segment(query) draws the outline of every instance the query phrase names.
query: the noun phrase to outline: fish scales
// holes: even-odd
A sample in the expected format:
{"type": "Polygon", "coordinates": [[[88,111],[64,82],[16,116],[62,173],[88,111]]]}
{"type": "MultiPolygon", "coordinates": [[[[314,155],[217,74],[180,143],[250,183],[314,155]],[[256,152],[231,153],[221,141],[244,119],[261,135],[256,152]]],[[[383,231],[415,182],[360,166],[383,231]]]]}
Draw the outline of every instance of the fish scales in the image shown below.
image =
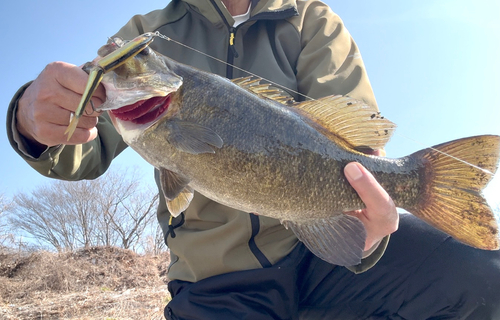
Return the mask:
{"type": "MultiPolygon", "coordinates": [[[[227,80],[210,74],[200,74],[198,70],[183,67],[171,70],[184,79],[182,91],[173,97],[172,105],[181,104],[178,117],[214,130],[223,139],[224,145],[213,154],[196,155],[177,152],[164,138],[158,137],[157,132],[164,132],[159,128],[164,122],[158,122],[130,145],[156,167],[162,167],[192,177],[190,185],[196,190],[217,202],[248,212],[254,212],[283,220],[305,220],[313,218],[324,218],[350,210],[364,208],[363,204],[354,190],[350,187],[342,173],[343,168],[348,162],[355,161],[361,162],[377,176],[383,185],[385,180],[389,191],[393,185],[402,186],[390,182],[408,180],[409,162],[399,161],[402,165],[397,166],[401,174],[384,169],[389,166],[393,167],[395,160],[352,153],[341,148],[309,125],[298,115],[290,111],[288,106],[269,100],[265,100],[243,89],[230,84],[227,80]],[[160,155],[154,150],[165,150],[160,155]],[[167,153],[176,155],[166,157],[167,153]],[[391,165],[384,166],[385,161],[391,165]]],[[[418,185],[414,184],[412,189],[397,194],[402,199],[414,200],[405,193],[418,193],[418,185]]],[[[417,176],[413,181],[419,181],[417,176]]]]}

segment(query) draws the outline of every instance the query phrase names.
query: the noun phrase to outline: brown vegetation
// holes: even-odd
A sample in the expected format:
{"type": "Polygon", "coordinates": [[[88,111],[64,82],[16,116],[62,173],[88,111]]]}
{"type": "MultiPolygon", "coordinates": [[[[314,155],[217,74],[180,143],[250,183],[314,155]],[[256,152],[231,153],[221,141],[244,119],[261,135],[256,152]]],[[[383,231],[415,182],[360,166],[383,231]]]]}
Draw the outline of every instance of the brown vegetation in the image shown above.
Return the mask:
{"type": "Polygon", "coordinates": [[[3,228],[0,218],[0,239],[2,235],[2,229],[8,228],[18,235],[25,235],[44,248],[49,247],[61,252],[74,250],[81,247],[102,246],[116,246],[128,249],[134,249],[141,248],[145,250],[144,243],[148,235],[154,237],[159,234],[159,241],[154,241],[157,245],[163,242],[163,238],[157,227],[155,220],[158,195],[158,190],[143,186],[137,173],[127,171],[109,170],[101,178],[94,180],[68,181],[53,181],[49,184],[38,187],[28,193],[19,193],[15,195],[2,211],[0,197],[0,213],[6,211],[6,216],[3,220],[9,223],[3,228]]]}
{"type": "Polygon", "coordinates": [[[132,251],[113,247],[92,247],[74,252],[56,253],[41,251],[28,254],[0,251],[0,319],[159,319],[163,319],[163,309],[169,298],[167,287],[166,271],[169,263],[168,252],[157,256],[136,254],[132,251]]]}

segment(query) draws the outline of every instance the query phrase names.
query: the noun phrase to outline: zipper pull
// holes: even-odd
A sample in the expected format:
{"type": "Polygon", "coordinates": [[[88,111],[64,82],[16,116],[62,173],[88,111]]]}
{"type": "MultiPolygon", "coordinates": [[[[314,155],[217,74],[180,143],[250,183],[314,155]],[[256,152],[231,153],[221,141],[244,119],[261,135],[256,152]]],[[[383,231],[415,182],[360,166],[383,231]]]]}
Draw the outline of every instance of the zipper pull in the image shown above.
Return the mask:
{"type": "Polygon", "coordinates": [[[230,34],[229,44],[230,50],[231,50],[234,57],[237,58],[238,58],[238,54],[234,46],[234,42],[236,29],[233,27],[232,26],[229,30],[230,34]]]}

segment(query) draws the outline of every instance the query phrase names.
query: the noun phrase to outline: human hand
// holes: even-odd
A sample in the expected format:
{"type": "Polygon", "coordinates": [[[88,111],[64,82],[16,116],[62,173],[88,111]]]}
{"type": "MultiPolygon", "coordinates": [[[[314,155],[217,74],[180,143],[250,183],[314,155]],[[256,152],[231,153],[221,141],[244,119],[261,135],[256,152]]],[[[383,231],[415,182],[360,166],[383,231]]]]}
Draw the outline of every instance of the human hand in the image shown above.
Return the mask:
{"type": "MultiPolygon", "coordinates": [[[[31,146],[40,149],[61,144],[80,144],[88,142],[98,137],[96,127],[100,113],[94,112],[90,104],[86,106],[86,110],[80,119],[77,128],[69,141],[64,133],[69,124],[71,115],[78,106],[89,76],[78,66],[62,62],[55,62],[46,66],[34,82],[28,87],[19,101],[16,117],[17,123],[17,130],[30,142],[31,146]]],[[[105,101],[105,88],[100,84],[91,100],[96,108],[105,101]]]]}
{"type": "MultiPolygon", "coordinates": [[[[399,215],[393,201],[384,189],[380,185],[369,171],[360,164],[355,162],[351,162],[344,167],[344,172],[350,184],[356,191],[366,206],[364,209],[347,212],[345,213],[355,216],[360,219],[363,223],[367,232],[364,251],[367,251],[376,245],[386,236],[394,232],[398,229],[399,221],[399,215]]],[[[375,154],[380,155],[381,151],[375,154]]]]}

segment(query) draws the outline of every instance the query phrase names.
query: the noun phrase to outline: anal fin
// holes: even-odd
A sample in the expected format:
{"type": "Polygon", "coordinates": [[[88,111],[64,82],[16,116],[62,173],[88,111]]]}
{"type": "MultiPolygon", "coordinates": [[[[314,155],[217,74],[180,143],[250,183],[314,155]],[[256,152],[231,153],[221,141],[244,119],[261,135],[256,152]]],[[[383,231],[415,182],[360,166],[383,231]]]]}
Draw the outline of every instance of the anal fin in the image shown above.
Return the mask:
{"type": "Polygon", "coordinates": [[[357,265],[361,262],[366,238],[366,231],[363,224],[358,218],[348,215],[343,214],[327,218],[308,221],[305,223],[300,223],[289,221],[282,222],[287,228],[291,228],[301,242],[302,241],[311,252],[320,258],[332,264],[342,266],[352,266],[357,265]]]}

